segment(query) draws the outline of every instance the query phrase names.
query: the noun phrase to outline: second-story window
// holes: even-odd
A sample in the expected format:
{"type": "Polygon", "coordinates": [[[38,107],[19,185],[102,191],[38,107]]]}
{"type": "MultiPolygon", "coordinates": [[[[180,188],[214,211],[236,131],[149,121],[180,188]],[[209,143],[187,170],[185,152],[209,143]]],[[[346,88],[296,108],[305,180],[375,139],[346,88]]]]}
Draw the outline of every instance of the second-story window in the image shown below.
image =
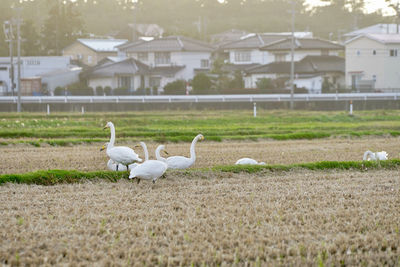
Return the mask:
{"type": "Polygon", "coordinates": [[[249,51],[236,51],[235,54],[235,61],[238,62],[250,62],[251,60],[251,52],[249,51]]]}
{"type": "Polygon", "coordinates": [[[398,53],[397,54],[397,49],[391,49],[390,52],[390,57],[397,57],[398,53]]]}
{"type": "Polygon", "coordinates": [[[170,64],[171,60],[170,62],[170,53],[168,52],[159,52],[155,53],[155,63],[156,65],[165,64],[170,64]]]}
{"type": "Polygon", "coordinates": [[[142,52],[138,53],[138,60],[141,61],[147,61],[148,59],[148,53],[146,52],[142,52]]]}
{"type": "Polygon", "coordinates": [[[201,62],[201,68],[209,68],[209,60],[205,59],[202,59],[201,62]]]}
{"type": "Polygon", "coordinates": [[[286,60],[286,54],[284,53],[278,53],[274,55],[275,57],[275,61],[278,62],[285,62],[286,60]]]}

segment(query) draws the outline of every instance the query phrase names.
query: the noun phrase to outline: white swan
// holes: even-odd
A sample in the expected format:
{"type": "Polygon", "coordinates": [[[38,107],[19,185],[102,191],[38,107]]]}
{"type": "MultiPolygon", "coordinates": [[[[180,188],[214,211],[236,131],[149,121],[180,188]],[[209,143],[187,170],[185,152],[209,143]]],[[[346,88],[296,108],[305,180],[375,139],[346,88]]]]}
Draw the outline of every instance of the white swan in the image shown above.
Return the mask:
{"type": "Polygon", "coordinates": [[[256,160],[249,158],[242,158],[238,160],[235,164],[236,165],[266,165],[266,163],[264,162],[257,162],[256,160]]]}
{"type": "Polygon", "coordinates": [[[364,153],[363,158],[364,162],[366,160],[370,161],[369,160],[377,161],[375,160],[387,160],[388,158],[388,153],[385,151],[377,152],[375,153],[368,150],[364,153]]]}
{"type": "MultiPolygon", "coordinates": [[[[140,181],[140,179],[150,180],[154,183],[160,177],[164,174],[168,167],[168,166],[164,161],[156,160],[148,160],[148,155],[146,146],[142,141],[141,144],[147,156],[146,158],[147,158],[143,163],[139,164],[134,168],[130,171],[129,179],[136,178],[138,179],[138,184],[140,181]]],[[[159,154],[161,149],[165,148],[164,147],[163,145],[159,145],[156,150],[156,154],[158,153],[159,154]]]]}
{"type": "Polygon", "coordinates": [[[199,141],[204,140],[204,136],[200,134],[193,139],[193,140],[191,144],[190,151],[190,158],[189,158],[182,156],[175,156],[169,157],[166,159],[162,157],[161,157],[158,152],[158,156],[156,152],[156,156],[158,160],[163,161],[167,163],[169,169],[185,169],[190,167],[194,164],[196,159],[195,150],[195,146],[198,140],[199,141]]]}
{"type": "MultiPolygon", "coordinates": [[[[109,170],[114,171],[127,171],[126,166],[121,164],[118,164],[118,170],[117,168],[117,164],[111,159],[109,159],[108,163],[107,161],[107,166],[109,170]]],[[[137,163],[133,163],[128,166],[129,170],[130,170],[137,166],[139,164],[137,163]]]]}
{"type": "MultiPolygon", "coordinates": [[[[101,151],[105,149],[106,148],[107,155],[117,164],[119,163],[125,165],[128,170],[129,168],[129,164],[131,164],[135,162],[142,162],[142,158],[141,160],[138,155],[134,152],[134,150],[128,147],[124,146],[115,146],[114,148],[115,136],[115,128],[112,122],[108,122],[104,129],[106,128],[110,128],[111,132],[111,136],[110,141],[107,146],[108,147],[103,146],[100,150],[101,151]]],[[[116,170],[118,170],[118,165],[116,165],[116,170]]]]}

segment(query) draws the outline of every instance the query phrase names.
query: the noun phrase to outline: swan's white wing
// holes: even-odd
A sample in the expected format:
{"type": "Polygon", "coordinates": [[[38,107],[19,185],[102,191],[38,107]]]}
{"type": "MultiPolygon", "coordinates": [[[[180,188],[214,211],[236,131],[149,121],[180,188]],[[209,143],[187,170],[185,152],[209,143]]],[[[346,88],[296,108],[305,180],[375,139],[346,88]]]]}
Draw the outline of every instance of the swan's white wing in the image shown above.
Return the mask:
{"type": "Polygon", "coordinates": [[[388,159],[388,155],[387,152],[383,151],[379,152],[376,152],[376,157],[380,160],[386,160],[388,159]]]}
{"type": "Polygon", "coordinates": [[[173,156],[167,158],[167,164],[169,169],[184,169],[188,168],[193,165],[194,161],[193,161],[189,158],[188,158],[181,156],[173,156]]]}
{"type": "Polygon", "coordinates": [[[256,160],[249,158],[242,158],[240,159],[234,164],[239,165],[246,165],[244,164],[254,165],[258,164],[256,160]]]}
{"type": "Polygon", "coordinates": [[[155,180],[162,176],[165,172],[167,170],[167,166],[164,162],[156,160],[148,160],[131,170],[129,177],[129,178],[133,178],[138,177],[136,178],[151,180],[155,180]]]}
{"type": "Polygon", "coordinates": [[[108,155],[114,162],[119,163],[126,165],[136,162],[140,162],[142,161],[139,157],[134,151],[134,150],[128,147],[120,146],[116,147],[114,147],[108,150],[107,153],[108,155]]]}

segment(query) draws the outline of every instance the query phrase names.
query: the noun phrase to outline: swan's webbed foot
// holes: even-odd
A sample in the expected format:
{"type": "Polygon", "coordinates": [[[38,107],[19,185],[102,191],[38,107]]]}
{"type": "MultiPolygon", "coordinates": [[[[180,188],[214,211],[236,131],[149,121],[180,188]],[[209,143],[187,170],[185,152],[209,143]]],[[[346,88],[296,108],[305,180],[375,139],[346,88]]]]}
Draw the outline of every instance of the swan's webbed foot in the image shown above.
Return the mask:
{"type": "Polygon", "coordinates": [[[135,178],[137,179],[137,184],[141,183],[140,182],[140,179],[139,178],[135,178]]]}
{"type": "Polygon", "coordinates": [[[152,184],[155,184],[155,180],[151,181],[154,183],[152,184]]]}

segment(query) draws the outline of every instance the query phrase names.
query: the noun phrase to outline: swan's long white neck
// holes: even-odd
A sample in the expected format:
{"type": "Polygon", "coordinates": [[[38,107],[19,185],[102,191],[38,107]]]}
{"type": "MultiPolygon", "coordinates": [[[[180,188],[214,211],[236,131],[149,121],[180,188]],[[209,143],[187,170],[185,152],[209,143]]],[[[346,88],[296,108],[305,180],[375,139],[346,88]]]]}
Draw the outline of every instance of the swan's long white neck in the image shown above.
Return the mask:
{"type": "Polygon", "coordinates": [[[364,161],[368,159],[368,155],[370,158],[370,159],[375,160],[375,153],[372,152],[368,150],[368,151],[365,152],[363,158],[364,161]]]}
{"type": "Polygon", "coordinates": [[[145,160],[146,162],[149,158],[149,156],[147,146],[144,142],[140,142],[140,144],[142,147],[144,151],[145,156],[145,160]]]}
{"type": "Polygon", "coordinates": [[[195,147],[196,144],[199,139],[200,139],[201,135],[197,135],[193,140],[191,144],[190,151],[190,157],[191,161],[195,161],[196,160],[195,147]]]}
{"type": "Polygon", "coordinates": [[[111,137],[110,139],[109,146],[107,146],[111,148],[114,147],[115,137],[115,128],[113,124],[111,122],[110,124],[111,137]]]}
{"type": "Polygon", "coordinates": [[[164,146],[163,145],[159,145],[156,149],[155,151],[156,159],[163,162],[166,162],[166,159],[160,155],[160,151],[164,149],[164,146]]]}

